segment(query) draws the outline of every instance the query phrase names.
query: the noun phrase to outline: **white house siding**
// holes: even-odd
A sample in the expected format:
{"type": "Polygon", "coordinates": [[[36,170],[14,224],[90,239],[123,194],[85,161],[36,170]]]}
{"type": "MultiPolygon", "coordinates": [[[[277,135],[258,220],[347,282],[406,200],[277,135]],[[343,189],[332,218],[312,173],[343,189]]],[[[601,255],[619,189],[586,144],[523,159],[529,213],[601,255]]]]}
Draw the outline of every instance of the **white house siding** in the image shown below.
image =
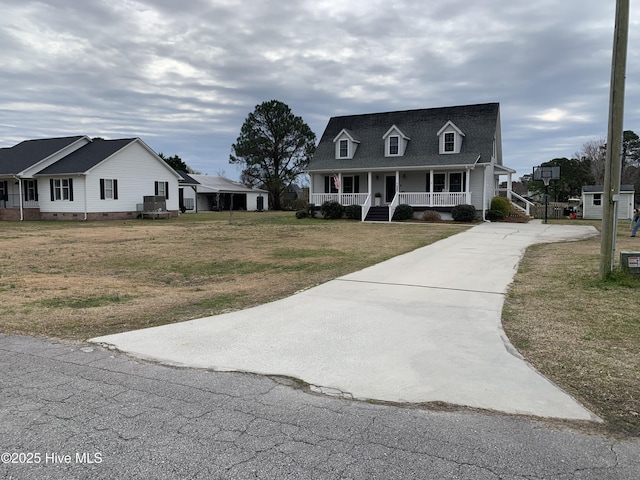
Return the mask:
{"type": "Polygon", "coordinates": [[[159,161],[145,148],[137,142],[133,142],[93,169],[87,175],[87,190],[88,194],[87,211],[92,212],[119,212],[136,211],[136,206],[143,203],[143,196],[155,196],[155,182],[169,182],[169,197],[166,202],[166,208],[170,211],[177,211],[179,207],[178,179],[173,172],[159,161]],[[100,199],[100,179],[118,179],[118,199],[100,199]]]}
{"type": "Polygon", "coordinates": [[[96,167],[86,175],[60,175],[52,178],[73,178],[73,201],[65,200],[51,200],[50,177],[38,178],[38,186],[40,211],[44,218],[74,218],[88,214],[90,219],[104,218],[109,215],[90,215],[92,214],[129,213],[134,217],[138,205],[143,203],[143,196],[155,195],[155,181],[169,182],[169,198],[166,205],[168,211],[178,212],[178,180],[171,170],[163,165],[145,148],[137,142],[133,142],[96,167]],[[100,179],[118,179],[118,199],[100,199],[100,179]]]}
{"type": "MultiPolygon", "coordinates": [[[[603,213],[603,209],[602,205],[594,205],[594,196],[596,193],[600,193],[602,202],[603,192],[583,192],[583,219],[602,219],[603,213]]],[[[623,220],[627,220],[633,218],[634,200],[634,193],[621,193],[618,205],[618,219],[623,220]]]]}

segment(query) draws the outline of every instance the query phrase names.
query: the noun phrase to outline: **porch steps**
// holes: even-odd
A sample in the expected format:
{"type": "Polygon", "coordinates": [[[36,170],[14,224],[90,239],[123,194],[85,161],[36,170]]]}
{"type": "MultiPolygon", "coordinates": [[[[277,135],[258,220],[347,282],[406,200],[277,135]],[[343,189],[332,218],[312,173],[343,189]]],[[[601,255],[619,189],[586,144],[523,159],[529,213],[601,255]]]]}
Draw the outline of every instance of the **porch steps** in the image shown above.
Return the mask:
{"type": "Polygon", "coordinates": [[[370,207],[370,208],[365,219],[365,221],[389,222],[389,207],[385,206],[380,207],[370,207]]]}

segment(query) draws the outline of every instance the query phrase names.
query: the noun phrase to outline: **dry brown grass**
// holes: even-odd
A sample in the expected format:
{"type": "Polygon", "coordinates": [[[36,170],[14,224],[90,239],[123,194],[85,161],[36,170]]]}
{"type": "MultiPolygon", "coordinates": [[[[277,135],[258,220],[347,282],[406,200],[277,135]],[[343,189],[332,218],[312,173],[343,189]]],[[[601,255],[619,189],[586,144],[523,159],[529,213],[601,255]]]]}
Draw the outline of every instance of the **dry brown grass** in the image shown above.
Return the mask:
{"type": "MultiPolygon", "coordinates": [[[[640,282],[617,275],[609,281],[598,281],[600,237],[585,241],[533,246],[527,252],[507,296],[503,316],[505,332],[524,357],[555,383],[561,386],[606,421],[613,431],[635,436],[640,436],[640,296],[639,292],[640,282]]],[[[621,224],[616,246],[619,251],[640,251],[640,239],[629,237],[629,231],[621,224]]]]}
{"type": "Polygon", "coordinates": [[[234,212],[231,220],[228,213],[184,215],[177,219],[112,222],[5,222],[0,237],[2,268],[0,275],[0,332],[82,340],[96,336],[201,317],[265,303],[430,243],[460,231],[467,227],[453,224],[414,225],[404,224],[368,224],[350,221],[296,220],[293,213],[262,213],[234,212]]]}

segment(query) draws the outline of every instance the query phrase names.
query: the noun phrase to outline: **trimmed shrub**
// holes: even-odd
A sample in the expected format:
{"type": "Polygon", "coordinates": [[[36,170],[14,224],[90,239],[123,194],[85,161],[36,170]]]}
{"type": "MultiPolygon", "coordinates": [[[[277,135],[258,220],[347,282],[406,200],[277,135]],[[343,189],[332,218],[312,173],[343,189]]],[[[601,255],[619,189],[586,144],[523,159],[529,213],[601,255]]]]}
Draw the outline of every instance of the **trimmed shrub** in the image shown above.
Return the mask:
{"type": "Polygon", "coordinates": [[[486,219],[493,222],[503,220],[504,216],[501,211],[497,210],[488,210],[485,215],[486,219]]]}
{"type": "Polygon", "coordinates": [[[496,210],[502,212],[502,218],[505,218],[509,216],[511,208],[511,205],[509,201],[506,197],[496,196],[492,198],[491,203],[490,210],[496,210]]]}
{"type": "Polygon", "coordinates": [[[345,208],[345,214],[346,218],[354,220],[361,220],[362,212],[362,207],[359,205],[350,205],[345,208]]]}
{"type": "Polygon", "coordinates": [[[422,217],[424,221],[441,221],[441,216],[438,211],[432,210],[425,210],[422,217]]]}
{"type": "Polygon", "coordinates": [[[325,219],[338,219],[342,218],[345,209],[343,205],[335,201],[327,201],[322,204],[320,211],[322,215],[325,219]]]}
{"type": "Polygon", "coordinates": [[[474,205],[461,204],[454,207],[451,212],[452,217],[454,221],[463,222],[473,222],[476,218],[476,211],[474,205]]]}
{"type": "Polygon", "coordinates": [[[411,206],[407,204],[401,204],[397,206],[393,216],[393,220],[408,220],[413,218],[413,210],[411,206]]]}
{"type": "Polygon", "coordinates": [[[307,210],[298,210],[300,211],[296,211],[295,215],[297,219],[309,218],[309,214],[307,210]]]}
{"type": "Polygon", "coordinates": [[[309,202],[307,212],[308,210],[308,216],[312,218],[316,218],[316,208],[315,204],[309,202]]]}

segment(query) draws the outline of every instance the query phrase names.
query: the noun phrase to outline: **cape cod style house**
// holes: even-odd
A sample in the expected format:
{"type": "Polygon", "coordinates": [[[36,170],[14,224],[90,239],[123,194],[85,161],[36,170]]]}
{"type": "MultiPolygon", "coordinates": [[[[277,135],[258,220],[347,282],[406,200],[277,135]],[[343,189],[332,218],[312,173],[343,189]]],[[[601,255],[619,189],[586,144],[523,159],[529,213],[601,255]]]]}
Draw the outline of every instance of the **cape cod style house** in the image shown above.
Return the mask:
{"type": "Polygon", "coordinates": [[[132,138],[112,140],[91,139],[86,136],[75,136],[24,141],[12,147],[0,149],[0,220],[40,220],[60,219],[83,220],[136,218],[144,204],[144,196],[162,197],[162,203],[168,215],[178,215],[178,185],[179,175],[139,138],[132,138]]]}
{"type": "Polygon", "coordinates": [[[483,104],[334,117],[330,119],[307,170],[310,177],[310,203],[320,205],[326,201],[336,201],[346,206],[356,204],[362,206],[362,220],[379,219],[389,221],[398,205],[407,203],[416,211],[431,209],[446,212],[460,204],[471,204],[484,216],[492,197],[497,194],[500,176],[507,176],[507,195],[512,198],[511,186],[513,170],[503,166],[499,103],[483,104]]]}

